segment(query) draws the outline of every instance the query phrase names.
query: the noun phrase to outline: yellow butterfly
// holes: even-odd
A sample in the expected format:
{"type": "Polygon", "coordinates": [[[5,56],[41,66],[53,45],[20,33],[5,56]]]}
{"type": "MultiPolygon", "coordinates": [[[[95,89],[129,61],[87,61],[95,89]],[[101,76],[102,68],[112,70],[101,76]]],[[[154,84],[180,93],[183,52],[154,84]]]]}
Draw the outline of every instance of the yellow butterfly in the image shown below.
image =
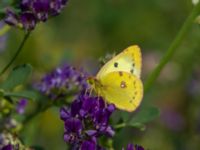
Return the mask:
{"type": "Polygon", "coordinates": [[[141,53],[140,48],[136,45],[134,45],[129,47],[113,58],[104,65],[100,70],[96,76],[97,77],[89,77],[88,80],[89,83],[96,93],[101,96],[109,103],[114,103],[117,108],[128,111],[134,111],[139,105],[142,99],[143,95],[143,86],[142,82],[140,78],[142,62],[141,64],[141,53]]]}

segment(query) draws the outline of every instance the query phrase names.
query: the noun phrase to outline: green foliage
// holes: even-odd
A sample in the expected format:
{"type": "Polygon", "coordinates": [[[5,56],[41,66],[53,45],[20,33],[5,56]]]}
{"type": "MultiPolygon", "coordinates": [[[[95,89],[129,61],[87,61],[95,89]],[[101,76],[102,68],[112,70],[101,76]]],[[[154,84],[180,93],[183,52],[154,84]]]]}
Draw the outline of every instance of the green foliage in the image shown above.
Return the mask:
{"type": "MultiPolygon", "coordinates": [[[[10,29],[10,26],[6,25],[4,25],[0,30],[0,36],[2,36],[6,34],[10,29]]],[[[1,14],[0,16],[1,18],[1,14]]]]}
{"type": "Polygon", "coordinates": [[[138,111],[138,113],[129,121],[128,125],[134,127],[141,128],[139,129],[144,129],[145,124],[151,121],[160,116],[160,112],[158,108],[156,107],[152,107],[148,106],[150,107],[145,107],[138,111]]]}
{"type": "Polygon", "coordinates": [[[145,128],[145,124],[146,124],[159,117],[160,116],[160,112],[158,108],[157,107],[147,106],[142,106],[138,111],[138,112],[133,115],[132,115],[131,119],[127,119],[130,118],[130,113],[129,115],[125,112],[124,111],[121,115],[123,122],[120,122],[122,123],[116,125],[115,127],[116,129],[120,129],[126,127],[132,127],[137,128],[141,130],[144,130],[145,128]]]}
{"type": "Polygon", "coordinates": [[[46,150],[42,147],[40,146],[34,146],[30,147],[33,148],[35,150],[46,150]]]}
{"type": "Polygon", "coordinates": [[[29,64],[23,64],[25,65],[21,65],[14,68],[11,72],[8,77],[0,86],[0,88],[4,89],[5,90],[12,90],[16,87],[20,85],[26,84],[25,83],[30,76],[32,72],[32,66],[29,64]]]}
{"type": "Polygon", "coordinates": [[[19,92],[6,92],[5,91],[4,96],[8,97],[6,96],[10,97],[23,98],[25,98],[29,100],[37,100],[39,95],[38,94],[37,92],[33,91],[21,91],[19,92]]]}
{"type": "Polygon", "coordinates": [[[2,89],[0,89],[0,97],[1,99],[4,95],[4,90],[2,89]]]}
{"type": "Polygon", "coordinates": [[[0,20],[4,18],[5,16],[5,14],[3,10],[0,10],[0,20]]]}
{"type": "MultiPolygon", "coordinates": [[[[53,19],[44,24],[38,25],[26,47],[27,50],[22,52],[14,64],[18,64],[28,62],[35,66],[36,76],[41,73],[51,69],[64,60],[70,61],[82,67],[81,60],[90,62],[90,58],[104,56],[107,52],[122,49],[131,44],[139,44],[142,48],[143,61],[151,64],[155,63],[152,59],[161,60],[156,69],[144,65],[143,77],[145,84],[144,101],[149,100],[147,101],[153,105],[157,103],[161,104],[160,110],[169,107],[182,116],[187,126],[186,130],[181,126],[178,133],[162,124],[162,120],[155,122],[154,126],[147,130],[141,134],[133,134],[128,131],[136,131],[129,127],[138,128],[143,131],[147,123],[159,117],[160,112],[158,108],[147,106],[142,106],[138,112],[131,114],[132,118],[129,113],[119,111],[119,116],[116,117],[117,122],[116,129],[120,129],[125,128],[125,134],[118,140],[116,141],[118,150],[121,143],[129,141],[136,143],[146,144],[145,147],[157,150],[163,149],[167,150],[176,149],[199,149],[199,136],[197,132],[190,133],[197,130],[199,114],[199,96],[196,96],[196,102],[193,94],[188,92],[188,82],[193,79],[194,69],[194,63],[198,71],[199,61],[199,26],[195,26],[190,30],[191,25],[194,24],[194,18],[197,12],[196,9],[185,23],[185,24],[177,36],[176,33],[180,28],[187,15],[191,11],[192,5],[189,1],[176,0],[172,1],[155,0],[151,1],[139,0],[133,1],[129,0],[119,1],[92,1],[87,2],[78,0],[79,1],[71,1],[64,13],[56,19],[53,19]],[[165,77],[177,75],[178,83],[169,88],[169,81],[166,81],[161,74],[161,79],[157,78],[169,62],[174,64],[183,71],[170,69],[168,73],[165,73],[165,77]],[[157,89],[152,87],[157,79],[158,79],[157,89]],[[189,61],[188,57],[189,53],[192,57],[189,61]],[[194,49],[197,49],[195,53],[191,54],[194,49]],[[182,44],[179,52],[177,48],[182,44]],[[149,76],[149,73],[154,69],[153,73],[149,76]],[[184,40],[187,32],[188,38],[184,40]],[[174,42],[170,43],[175,36],[174,42]],[[180,59],[184,64],[180,64],[180,59]],[[149,54],[152,58],[149,60],[149,54]],[[174,55],[175,59],[171,61],[174,55]],[[151,92],[145,92],[151,89],[151,92]],[[180,78],[184,76],[184,80],[180,78]],[[165,49],[169,46],[168,50],[165,49]]],[[[20,85],[24,85],[31,73],[32,67],[29,65],[24,68],[21,66],[12,71],[9,76],[4,82],[0,83],[0,102],[2,97],[15,100],[21,97],[33,100],[39,100],[32,103],[33,110],[35,104],[45,105],[49,98],[38,98],[39,94],[34,91],[17,91],[13,90],[20,85]]],[[[50,129],[45,125],[54,122],[52,118],[57,119],[55,123],[59,122],[58,117],[54,110],[50,110],[51,115],[41,115],[41,118],[36,119],[35,124],[39,122],[40,126],[32,129],[28,126],[36,135],[24,133],[27,135],[24,139],[31,137],[36,144],[42,145],[47,149],[66,149],[66,143],[56,144],[62,140],[61,135],[63,132],[63,124],[53,127],[50,129]],[[38,138],[38,133],[41,133],[40,138],[38,138]]],[[[21,33],[16,33],[16,30],[11,30],[6,50],[0,54],[0,62],[1,66],[7,63],[11,58],[16,50],[16,46],[20,39],[21,33]]],[[[0,0],[0,3],[16,5],[20,0],[0,0]]],[[[89,71],[94,72],[97,70],[97,66],[87,65],[89,71]]],[[[0,20],[5,16],[4,9],[0,10],[0,20]]],[[[42,150],[41,147],[36,146],[35,149],[42,150]]],[[[32,116],[37,115],[41,113],[35,113],[32,116]]],[[[32,119],[30,116],[26,117],[32,119]]],[[[34,119],[31,123],[33,125],[34,119]]]]}

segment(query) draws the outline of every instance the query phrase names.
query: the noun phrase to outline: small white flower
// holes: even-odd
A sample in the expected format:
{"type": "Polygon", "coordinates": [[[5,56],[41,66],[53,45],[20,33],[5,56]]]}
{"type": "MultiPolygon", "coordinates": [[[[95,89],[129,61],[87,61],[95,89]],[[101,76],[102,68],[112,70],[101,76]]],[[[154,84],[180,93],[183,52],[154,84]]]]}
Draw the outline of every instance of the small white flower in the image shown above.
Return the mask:
{"type": "Polygon", "coordinates": [[[192,3],[195,5],[200,1],[198,0],[192,0],[192,3]]]}

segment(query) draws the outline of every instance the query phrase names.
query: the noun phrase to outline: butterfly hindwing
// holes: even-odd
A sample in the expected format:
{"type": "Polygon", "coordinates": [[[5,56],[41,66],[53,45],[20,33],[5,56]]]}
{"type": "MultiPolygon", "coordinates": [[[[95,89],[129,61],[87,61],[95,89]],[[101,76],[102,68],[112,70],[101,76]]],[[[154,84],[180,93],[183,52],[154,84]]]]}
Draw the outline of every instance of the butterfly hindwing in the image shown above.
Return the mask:
{"type": "Polygon", "coordinates": [[[130,73],[134,75],[138,78],[140,78],[141,68],[142,65],[141,60],[141,53],[140,48],[136,45],[134,45],[129,47],[119,54],[105,64],[101,69],[97,75],[97,79],[99,79],[104,76],[108,74],[109,73],[117,71],[121,71],[130,73]]]}
{"type": "Polygon", "coordinates": [[[143,86],[141,80],[136,77],[136,76],[126,72],[120,71],[116,71],[107,74],[101,78],[100,82],[102,85],[102,87],[100,91],[102,93],[100,93],[105,99],[107,101],[110,103],[114,103],[117,108],[122,109],[128,111],[132,111],[136,109],[139,105],[143,96],[143,86]]]}

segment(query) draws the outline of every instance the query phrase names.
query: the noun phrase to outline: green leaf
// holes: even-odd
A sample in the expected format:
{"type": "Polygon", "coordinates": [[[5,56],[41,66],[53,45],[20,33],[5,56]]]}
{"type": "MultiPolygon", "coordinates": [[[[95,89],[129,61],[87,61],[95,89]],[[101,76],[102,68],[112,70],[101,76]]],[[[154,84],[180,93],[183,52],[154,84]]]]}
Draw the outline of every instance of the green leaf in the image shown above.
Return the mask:
{"type": "Polygon", "coordinates": [[[5,17],[5,13],[4,12],[0,10],[0,20],[4,18],[5,17]]]}
{"type": "Polygon", "coordinates": [[[31,75],[32,71],[32,66],[28,64],[23,64],[25,65],[21,65],[14,68],[11,72],[6,80],[7,81],[4,81],[2,85],[1,84],[0,88],[3,88],[5,90],[11,90],[17,86],[20,85],[24,84],[27,80],[30,75],[31,75]]]}
{"type": "Polygon", "coordinates": [[[129,124],[130,127],[138,128],[142,131],[143,131],[147,128],[146,127],[144,124],[137,122],[135,123],[129,124]]]}
{"type": "Polygon", "coordinates": [[[160,114],[160,112],[158,108],[154,107],[145,107],[140,110],[139,111],[130,121],[129,124],[131,126],[137,127],[138,126],[144,126],[144,124],[149,122],[153,120],[159,116],[160,114]]]}
{"type": "Polygon", "coordinates": [[[39,96],[37,92],[33,91],[22,91],[18,92],[6,92],[5,91],[4,96],[12,97],[21,98],[25,98],[31,100],[37,100],[39,96]]]}
{"type": "MultiPolygon", "coordinates": [[[[1,28],[0,29],[0,36],[3,36],[5,34],[10,30],[10,26],[9,25],[5,25],[1,28]]],[[[1,16],[1,12],[0,11],[0,16],[1,16]]],[[[1,18],[1,17],[0,17],[0,18],[1,18]]]]}
{"type": "Polygon", "coordinates": [[[1,99],[4,95],[4,90],[2,89],[0,89],[0,97],[1,99]]]}
{"type": "Polygon", "coordinates": [[[43,147],[39,146],[31,146],[31,148],[33,148],[35,150],[45,150],[43,147]]]}

